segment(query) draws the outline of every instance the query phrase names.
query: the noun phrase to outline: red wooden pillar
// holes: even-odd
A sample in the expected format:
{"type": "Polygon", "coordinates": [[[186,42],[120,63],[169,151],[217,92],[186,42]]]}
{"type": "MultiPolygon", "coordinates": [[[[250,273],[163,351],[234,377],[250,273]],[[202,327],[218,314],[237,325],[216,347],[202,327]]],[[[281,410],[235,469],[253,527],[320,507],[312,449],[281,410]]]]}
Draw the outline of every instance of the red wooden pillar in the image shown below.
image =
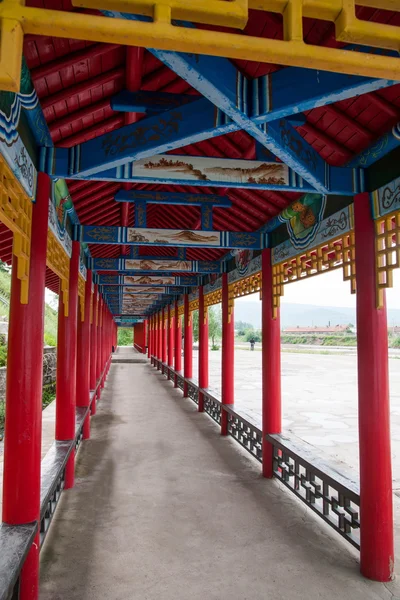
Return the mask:
{"type": "Polygon", "coordinates": [[[153,354],[155,359],[154,364],[155,366],[158,355],[158,315],[156,312],[153,316],[154,336],[153,354]]]}
{"type": "MultiPolygon", "coordinates": [[[[222,377],[221,386],[222,404],[229,405],[234,404],[234,317],[233,306],[229,308],[228,283],[228,277],[226,272],[222,276],[222,358],[221,373],[222,377]]],[[[222,410],[221,415],[221,435],[227,435],[228,415],[226,411],[222,410]]]]}
{"type": "Polygon", "coordinates": [[[97,390],[97,398],[100,399],[101,391],[101,384],[100,380],[102,368],[101,362],[102,360],[102,322],[101,324],[102,316],[102,312],[103,300],[101,295],[98,291],[97,317],[97,343],[96,366],[96,379],[99,383],[97,390]]]}
{"type": "MultiPolygon", "coordinates": [[[[199,389],[207,389],[209,384],[208,351],[208,309],[204,305],[204,290],[203,286],[199,286],[199,346],[198,371],[199,389]]],[[[204,408],[204,394],[199,390],[198,412],[203,412],[204,408]]]]}
{"type": "MultiPolygon", "coordinates": [[[[93,287],[92,309],[91,320],[91,344],[90,379],[90,389],[94,391],[96,389],[97,381],[97,350],[98,352],[97,343],[97,320],[98,298],[98,287],[96,283],[93,287]]],[[[94,394],[93,399],[91,405],[91,415],[96,414],[96,394],[94,394]]]]}
{"type": "Polygon", "coordinates": [[[355,212],[355,253],[357,298],[358,398],[360,474],[360,506],[361,520],[360,539],[361,547],[360,551],[361,571],[364,576],[379,581],[387,581],[392,578],[394,563],[391,456],[388,360],[388,339],[385,294],[383,308],[377,309],[376,276],[375,233],[368,193],[355,196],[354,208],[355,212]]]}
{"type": "Polygon", "coordinates": [[[280,335],[280,319],[279,308],[277,309],[276,318],[274,318],[273,309],[272,276],[271,249],[265,249],[262,253],[262,426],[263,434],[262,457],[262,468],[263,476],[269,478],[273,477],[273,446],[265,440],[265,434],[281,433],[281,358],[280,335]]]}
{"type": "Polygon", "coordinates": [[[167,325],[168,325],[167,320],[167,309],[168,308],[164,307],[161,313],[162,323],[162,361],[165,365],[167,362],[167,337],[168,332],[167,325]]]}
{"type": "MultiPolygon", "coordinates": [[[[58,321],[56,401],[56,441],[71,440],[75,438],[76,400],[76,370],[77,348],[77,316],[78,294],[78,282],[80,247],[80,242],[72,242],[72,256],[70,262],[68,316],[65,316],[62,294],[60,294],[58,321]]],[[[65,478],[65,488],[68,489],[74,485],[75,453],[73,449],[66,465],[65,478]]]]}
{"type": "Polygon", "coordinates": [[[157,312],[157,318],[158,336],[158,340],[157,355],[158,361],[162,361],[162,341],[163,337],[162,326],[162,311],[157,312]]]}
{"type": "MultiPolygon", "coordinates": [[[[174,368],[175,372],[180,372],[182,368],[182,362],[181,358],[182,352],[182,340],[181,321],[181,317],[178,313],[179,307],[177,299],[175,302],[175,321],[174,336],[175,340],[174,347],[174,368]]],[[[174,383],[174,387],[177,387],[177,378],[175,374],[174,383]]]]}
{"type": "MultiPolygon", "coordinates": [[[[184,298],[184,378],[192,378],[192,366],[193,344],[193,339],[192,316],[189,309],[189,295],[185,293],[184,298]]],[[[188,385],[186,381],[184,383],[184,397],[187,397],[188,393],[188,385]]]]}
{"type": "MultiPolygon", "coordinates": [[[[90,306],[92,282],[92,271],[88,269],[85,287],[85,299],[83,320],[80,309],[78,313],[77,354],[76,396],[76,405],[79,406],[89,407],[90,401],[90,306]]],[[[83,426],[83,438],[87,440],[90,436],[90,417],[88,413],[83,426]]]]}
{"type": "MultiPolygon", "coordinates": [[[[30,258],[30,271],[28,304],[21,304],[21,281],[17,278],[18,260],[13,255],[9,323],[6,394],[6,411],[7,417],[5,430],[2,520],[11,526],[40,520],[41,431],[42,427],[42,384],[45,286],[47,237],[48,221],[48,207],[51,190],[49,176],[39,172],[36,201],[33,207],[30,258]]],[[[20,575],[20,600],[36,600],[38,596],[39,556],[39,532],[29,551],[20,575]]]]}
{"type": "Polygon", "coordinates": [[[153,333],[153,327],[152,323],[154,317],[150,316],[149,321],[148,340],[148,346],[147,355],[148,359],[151,359],[151,363],[152,365],[152,361],[151,357],[152,355],[152,351],[153,339],[152,341],[153,333]]]}
{"type": "Polygon", "coordinates": [[[143,322],[143,346],[142,353],[145,354],[147,353],[148,341],[148,322],[146,318],[143,322]]]}
{"type": "Polygon", "coordinates": [[[174,350],[174,321],[175,319],[173,311],[174,311],[174,307],[170,304],[168,307],[168,326],[167,324],[168,330],[168,366],[173,368],[174,350]]]}

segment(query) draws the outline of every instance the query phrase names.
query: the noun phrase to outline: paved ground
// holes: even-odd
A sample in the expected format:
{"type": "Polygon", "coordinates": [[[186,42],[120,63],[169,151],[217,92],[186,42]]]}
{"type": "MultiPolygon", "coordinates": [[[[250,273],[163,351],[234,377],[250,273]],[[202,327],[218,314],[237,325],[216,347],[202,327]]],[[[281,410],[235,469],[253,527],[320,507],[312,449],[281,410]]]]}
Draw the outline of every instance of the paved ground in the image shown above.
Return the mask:
{"type": "Polygon", "coordinates": [[[221,438],[217,425],[206,415],[197,413],[195,405],[148,364],[113,364],[91,429],[93,438],[81,445],[77,461],[76,486],[63,494],[41,556],[41,600],[213,600],[312,600],[345,598],[351,600],[393,600],[400,597],[396,584],[383,585],[365,580],[358,574],[358,553],[312,514],[274,480],[261,479],[259,465],[230,438],[221,438]]]}
{"type": "MultiPolygon", "coordinates": [[[[331,459],[342,462],[355,471],[358,471],[357,391],[357,359],[355,349],[343,355],[329,354],[302,354],[282,352],[282,381],[283,425],[284,430],[293,433],[316,447],[331,459]]],[[[261,418],[261,352],[235,349],[235,404],[255,417],[261,418]]],[[[390,375],[392,443],[393,471],[394,489],[400,493],[400,360],[392,357],[389,361],[390,375]]],[[[209,351],[210,387],[220,391],[220,377],[221,353],[209,351]]],[[[193,373],[197,374],[198,364],[196,351],[194,351],[193,373]]]]}

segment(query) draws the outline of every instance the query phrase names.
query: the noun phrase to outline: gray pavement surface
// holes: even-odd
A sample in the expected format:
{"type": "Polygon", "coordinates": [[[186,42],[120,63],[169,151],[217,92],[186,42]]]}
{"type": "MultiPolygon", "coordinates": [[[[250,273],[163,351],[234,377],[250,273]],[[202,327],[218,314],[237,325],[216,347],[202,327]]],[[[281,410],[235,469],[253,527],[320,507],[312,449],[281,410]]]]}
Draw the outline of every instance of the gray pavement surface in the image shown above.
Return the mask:
{"type": "MultiPolygon", "coordinates": [[[[113,364],[91,428],[92,438],[82,443],[78,455],[75,487],[64,492],[41,554],[41,600],[160,600],[293,600],[336,600],[340,598],[355,600],[393,600],[400,597],[395,583],[384,585],[365,580],[358,573],[358,553],[275,481],[261,478],[259,465],[231,438],[220,437],[217,425],[206,415],[197,413],[196,406],[160,374],[148,364],[113,364]]],[[[240,376],[247,392],[253,392],[250,378],[240,376]]],[[[293,362],[292,377],[299,370],[293,362]]]]}

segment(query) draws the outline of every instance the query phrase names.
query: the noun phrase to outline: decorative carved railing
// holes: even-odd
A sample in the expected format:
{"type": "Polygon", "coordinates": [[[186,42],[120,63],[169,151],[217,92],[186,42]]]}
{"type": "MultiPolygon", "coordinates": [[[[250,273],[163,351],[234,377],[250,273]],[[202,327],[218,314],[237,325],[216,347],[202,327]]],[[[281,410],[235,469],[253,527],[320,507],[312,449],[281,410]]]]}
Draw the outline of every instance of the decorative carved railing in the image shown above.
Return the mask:
{"type": "Polygon", "coordinates": [[[198,404],[199,388],[197,384],[192,380],[190,379],[186,379],[188,394],[188,396],[191,400],[197,404],[198,404]]]}
{"type": "Polygon", "coordinates": [[[236,441],[259,461],[262,462],[262,431],[258,428],[256,424],[251,422],[249,418],[245,418],[235,411],[233,406],[226,405],[222,408],[228,412],[228,432],[236,441]]]}
{"type": "Polygon", "coordinates": [[[221,411],[222,413],[221,405],[222,407],[221,400],[217,399],[216,394],[210,391],[211,390],[201,389],[204,397],[204,411],[211,416],[212,419],[219,424],[221,424],[221,411]]]}
{"type": "MultiPolygon", "coordinates": [[[[314,455],[312,447],[281,435],[266,435],[266,441],[273,445],[273,474],[279,480],[320,517],[355,547],[359,549],[360,545],[359,536],[360,525],[359,508],[360,501],[358,487],[355,482],[339,473],[314,455]]],[[[168,367],[168,374],[172,379],[176,378],[177,385],[183,392],[185,382],[189,398],[198,404],[199,392],[204,395],[204,410],[216,423],[221,424],[222,411],[227,411],[228,433],[258,461],[262,463],[262,448],[263,442],[262,431],[250,416],[244,417],[236,411],[234,405],[223,405],[217,394],[208,389],[201,389],[193,379],[185,378],[171,367],[168,367]]],[[[154,365],[161,363],[154,357],[154,365]]]]}
{"type": "Polygon", "coordinates": [[[288,488],[310,508],[354,546],[359,549],[360,545],[359,528],[360,528],[359,493],[357,484],[337,472],[328,465],[319,460],[306,445],[298,444],[284,435],[266,435],[266,440],[273,445],[273,465],[274,475],[288,488]]]}

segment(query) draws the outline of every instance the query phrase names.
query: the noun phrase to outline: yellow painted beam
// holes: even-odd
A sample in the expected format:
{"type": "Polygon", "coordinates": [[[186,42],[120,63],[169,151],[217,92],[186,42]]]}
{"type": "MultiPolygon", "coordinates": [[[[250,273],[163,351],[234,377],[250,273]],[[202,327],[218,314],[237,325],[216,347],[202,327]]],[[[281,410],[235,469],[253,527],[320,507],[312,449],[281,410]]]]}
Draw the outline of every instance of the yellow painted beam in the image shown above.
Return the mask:
{"type": "MultiPolygon", "coordinates": [[[[283,8],[285,40],[266,39],[234,33],[219,32],[173,26],[170,21],[174,10],[168,4],[156,6],[153,14],[154,22],[138,22],[101,16],[89,16],[80,13],[64,12],[23,6],[13,0],[4,0],[0,3],[1,35],[1,57],[8,56],[8,64],[19,64],[22,50],[22,34],[10,37],[10,23],[20,23],[24,33],[134,46],[138,46],[255,61],[374,77],[400,80],[400,58],[308,45],[302,41],[300,15],[315,11],[319,6],[319,18],[330,15],[336,22],[336,27],[341,41],[385,48],[399,49],[400,28],[382,24],[357,20],[353,11],[354,0],[302,0],[267,0],[257,0],[259,5],[267,4],[269,8],[283,8]],[[340,4],[341,12],[333,14],[340,4]]],[[[0,60],[0,89],[16,91],[19,77],[10,82],[1,70],[4,63],[0,60]]],[[[184,0],[169,0],[178,3],[184,0]]],[[[230,3],[216,0],[222,4],[230,3]]]]}
{"type": "Polygon", "coordinates": [[[190,21],[191,22],[242,29],[246,26],[248,18],[248,0],[165,0],[161,3],[157,4],[156,0],[72,0],[72,6],[129,13],[146,16],[153,18],[154,16],[155,7],[160,6],[170,7],[173,19],[190,21]]]}
{"type": "Polygon", "coordinates": [[[23,30],[19,21],[14,19],[4,19],[1,24],[0,39],[0,90],[5,90],[15,92],[19,91],[21,72],[22,59],[23,39],[23,30]]]}

